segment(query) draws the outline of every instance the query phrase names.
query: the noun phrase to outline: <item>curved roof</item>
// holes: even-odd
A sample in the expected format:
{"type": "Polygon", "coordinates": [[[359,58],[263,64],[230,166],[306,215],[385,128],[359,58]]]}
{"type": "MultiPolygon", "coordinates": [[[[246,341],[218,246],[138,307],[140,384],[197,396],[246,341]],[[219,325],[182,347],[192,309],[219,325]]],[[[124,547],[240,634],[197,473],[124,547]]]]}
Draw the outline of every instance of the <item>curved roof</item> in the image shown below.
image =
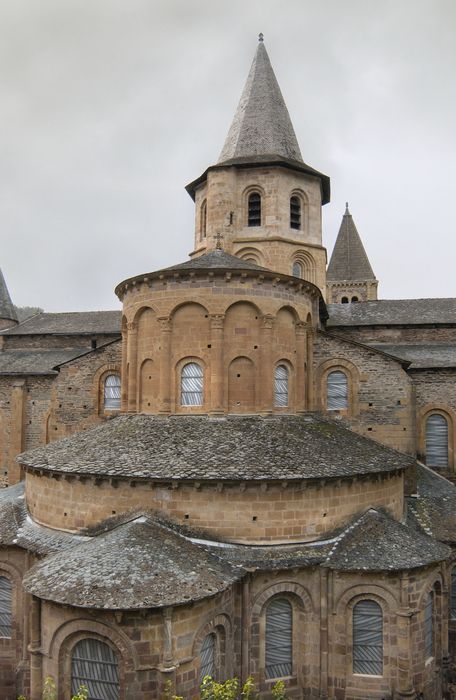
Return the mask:
{"type": "Polygon", "coordinates": [[[336,421],[325,420],[313,415],[281,415],[270,417],[234,415],[215,419],[204,416],[171,416],[166,418],[154,415],[122,415],[94,428],[21,454],[17,459],[23,466],[39,470],[69,474],[92,474],[113,477],[165,481],[176,479],[183,480],[233,481],[246,480],[298,480],[340,477],[393,471],[406,468],[415,462],[412,458],[359,435],[343,427],[336,421]]]}

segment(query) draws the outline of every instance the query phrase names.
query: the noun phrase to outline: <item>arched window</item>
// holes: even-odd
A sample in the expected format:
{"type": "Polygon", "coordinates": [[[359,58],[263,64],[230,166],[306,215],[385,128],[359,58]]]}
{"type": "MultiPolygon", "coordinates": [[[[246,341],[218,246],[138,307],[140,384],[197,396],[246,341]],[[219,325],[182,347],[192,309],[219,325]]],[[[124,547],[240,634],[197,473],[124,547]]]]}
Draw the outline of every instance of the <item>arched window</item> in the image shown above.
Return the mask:
{"type": "Polygon", "coordinates": [[[261,197],[259,193],[255,192],[250,194],[248,200],[248,226],[251,227],[261,226],[261,197]]]}
{"type": "Polygon", "coordinates": [[[341,303],[346,304],[350,303],[349,302],[349,301],[348,297],[344,296],[343,298],[342,296],[341,303]]]}
{"type": "Polygon", "coordinates": [[[425,606],[424,615],[425,658],[431,658],[434,654],[434,605],[433,594],[431,591],[427,597],[425,606]]]}
{"type": "Polygon", "coordinates": [[[293,195],[290,199],[290,227],[294,229],[301,229],[301,203],[299,197],[293,195]]]}
{"type": "Polygon", "coordinates": [[[106,376],[104,383],[104,408],[110,410],[116,410],[121,408],[121,382],[119,374],[110,374],[106,376]]]}
{"type": "Polygon", "coordinates": [[[11,637],[12,621],[12,585],[10,580],[4,576],[0,576],[0,637],[7,638],[11,637]]]}
{"type": "Polygon", "coordinates": [[[428,466],[441,467],[448,467],[448,424],[446,419],[443,415],[437,414],[430,414],[426,421],[426,463],[428,466]]]}
{"type": "Polygon", "coordinates": [[[450,618],[456,621],[456,567],[451,570],[451,590],[450,611],[450,618]]]}
{"type": "Polygon", "coordinates": [[[200,682],[207,676],[209,676],[213,679],[215,679],[215,674],[216,636],[213,632],[206,636],[201,647],[200,656],[200,682]]]}
{"type": "Polygon", "coordinates": [[[284,407],[288,406],[288,368],[284,365],[278,365],[275,369],[275,374],[274,378],[275,382],[274,387],[274,398],[276,407],[284,407]]]}
{"type": "Polygon", "coordinates": [[[289,601],[284,598],[276,598],[268,606],[266,610],[265,666],[265,672],[266,678],[278,678],[292,675],[292,607],[289,601]]]}
{"type": "Polygon", "coordinates": [[[348,408],[348,385],[346,373],[337,370],[329,373],[327,377],[327,410],[342,410],[348,408]]]}
{"type": "Polygon", "coordinates": [[[203,369],[196,363],[192,362],[187,364],[182,368],[181,375],[181,406],[201,406],[203,403],[203,369]]]}
{"type": "Polygon", "coordinates": [[[351,298],[351,302],[354,303],[359,301],[359,298],[356,296],[354,296],[351,298]]]}
{"type": "Polygon", "coordinates": [[[355,605],[353,609],[353,673],[368,675],[383,675],[383,619],[382,610],[379,604],[372,600],[362,600],[355,605]]]}
{"type": "Polygon", "coordinates": [[[204,200],[201,206],[200,213],[200,240],[206,239],[207,231],[207,202],[208,201],[204,200]]]}
{"type": "Polygon", "coordinates": [[[77,643],[73,649],[71,669],[71,694],[76,694],[81,685],[87,686],[89,692],[88,696],[89,700],[119,700],[119,673],[117,655],[111,647],[97,639],[87,638],[77,643]]]}
{"type": "Polygon", "coordinates": [[[293,264],[292,271],[292,275],[296,277],[302,278],[303,275],[302,270],[302,265],[298,262],[294,262],[293,264]]]}

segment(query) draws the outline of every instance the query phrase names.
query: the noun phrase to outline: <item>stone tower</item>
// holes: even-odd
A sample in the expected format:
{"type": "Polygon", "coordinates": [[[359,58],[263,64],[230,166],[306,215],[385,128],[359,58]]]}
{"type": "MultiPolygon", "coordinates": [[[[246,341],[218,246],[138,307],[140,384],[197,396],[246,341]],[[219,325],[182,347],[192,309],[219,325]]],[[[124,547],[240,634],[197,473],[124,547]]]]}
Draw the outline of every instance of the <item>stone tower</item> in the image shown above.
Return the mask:
{"type": "Polygon", "coordinates": [[[348,202],[346,208],[327,271],[327,303],[346,303],[364,301],[377,300],[377,289],[378,283],[348,207],[348,202]]]}
{"type": "Polygon", "coordinates": [[[186,188],[196,203],[194,258],[215,249],[220,236],[226,251],[243,259],[284,274],[299,277],[315,284],[324,292],[326,252],[322,244],[321,206],[329,201],[330,193],[329,178],[304,163],[290,117],[274,73],[261,34],[260,41],[235,115],[217,164],[210,167],[186,188]]]}
{"type": "Polygon", "coordinates": [[[3,330],[17,324],[18,320],[16,312],[12,303],[10,295],[1,269],[0,270],[0,330],[3,330]]]}

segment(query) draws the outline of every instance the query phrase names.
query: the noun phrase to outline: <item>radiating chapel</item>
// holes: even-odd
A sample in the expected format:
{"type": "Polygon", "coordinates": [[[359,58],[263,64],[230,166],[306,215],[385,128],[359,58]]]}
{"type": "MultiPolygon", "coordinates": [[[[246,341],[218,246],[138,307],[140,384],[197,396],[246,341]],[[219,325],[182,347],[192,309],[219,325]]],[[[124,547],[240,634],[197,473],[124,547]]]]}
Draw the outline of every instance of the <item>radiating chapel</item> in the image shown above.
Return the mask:
{"type": "Polygon", "coordinates": [[[219,159],[185,188],[195,203],[194,247],[188,261],[121,281],[115,290],[124,310],[119,312],[41,313],[19,323],[4,278],[0,273],[0,467],[4,488],[0,489],[0,698],[14,700],[19,693],[40,700],[43,680],[50,675],[57,684],[59,700],[65,700],[84,682],[91,700],[150,700],[161,698],[166,683],[187,700],[197,699],[202,678],[253,677],[261,698],[268,699],[275,681],[284,680],[289,698],[345,700],[439,700],[447,696],[456,639],[456,491],[454,480],[456,299],[378,300],[376,278],[347,204],[329,266],[322,238],[322,208],[330,199],[330,178],[304,162],[289,115],[261,36],[245,87],[219,159]]]}

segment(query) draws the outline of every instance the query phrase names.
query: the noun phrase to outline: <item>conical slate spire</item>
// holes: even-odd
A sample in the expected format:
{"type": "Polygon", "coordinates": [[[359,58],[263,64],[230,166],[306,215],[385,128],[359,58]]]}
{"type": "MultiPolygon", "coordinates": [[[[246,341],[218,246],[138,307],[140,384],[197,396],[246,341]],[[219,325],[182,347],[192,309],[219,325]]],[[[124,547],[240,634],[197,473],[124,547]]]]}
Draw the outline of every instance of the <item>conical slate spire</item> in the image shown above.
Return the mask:
{"type": "Polygon", "coordinates": [[[373,271],[363,245],[348,207],[348,202],[346,208],[327,271],[327,281],[361,281],[376,280],[375,275],[373,271]]]}
{"type": "Polygon", "coordinates": [[[18,320],[16,312],[12,303],[11,298],[2,272],[0,268],[0,320],[10,320],[17,323],[18,320]]]}
{"type": "Polygon", "coordinates": [[[217,164],[240,159],[246,160],[250,158],[270,156],[303,163],[302,158],[292,123],[264,44],[262,34],[240,101],[217,164]]]}

